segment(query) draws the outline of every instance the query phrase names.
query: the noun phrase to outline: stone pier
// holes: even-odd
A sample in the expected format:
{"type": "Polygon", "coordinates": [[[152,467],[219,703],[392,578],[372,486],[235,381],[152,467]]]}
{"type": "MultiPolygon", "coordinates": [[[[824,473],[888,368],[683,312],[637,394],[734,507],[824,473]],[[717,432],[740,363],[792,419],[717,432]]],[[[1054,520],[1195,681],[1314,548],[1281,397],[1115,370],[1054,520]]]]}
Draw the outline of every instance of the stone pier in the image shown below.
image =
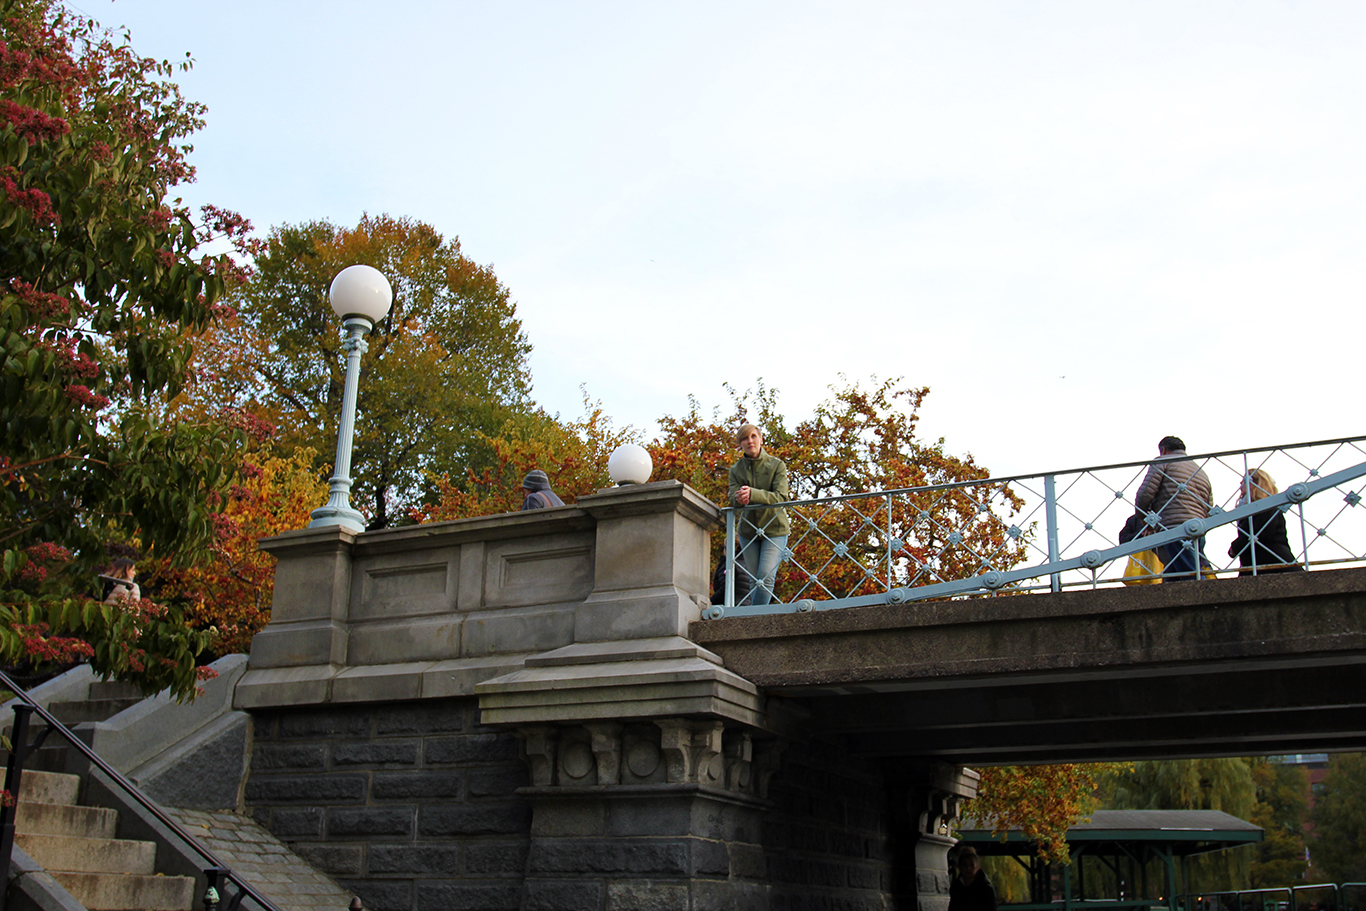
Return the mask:
{"type": "Polygon", "coordinates": [[[950,764],[863,757],[816,727],[801,702],[768,695],[686,636],[707,602],[709,536],[720,520],[717,508],[683,483],[659,482],[598,492],[568,507],[356,534],[337,529],[298,531],[262,542],[278,559],[272,622],[253,642],[250,667],[237,688],[236,705],[252,714],[254,743],[246,800],[258,820],[357,893],[372,911],[710,909],[945,909],[947,829],[960,800],[975,793],[975,775],[950,764]]]}

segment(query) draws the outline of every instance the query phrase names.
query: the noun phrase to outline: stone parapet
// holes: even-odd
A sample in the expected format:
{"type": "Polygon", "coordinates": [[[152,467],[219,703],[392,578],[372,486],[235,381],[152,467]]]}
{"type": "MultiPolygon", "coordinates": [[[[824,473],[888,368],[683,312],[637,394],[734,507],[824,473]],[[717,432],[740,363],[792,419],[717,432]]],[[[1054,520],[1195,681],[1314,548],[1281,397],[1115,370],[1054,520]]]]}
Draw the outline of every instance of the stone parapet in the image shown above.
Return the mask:
{"type": "Polygon", "coordinates": [[[710,531],[719,522],[719,510],[697,492],[675,480],[606,490],[580,499],[579,505],[355,534],[338,528],[306,529],[263,540],[261,547],[278,558],[272,621],[253,641],[250,667],[236,691],[238,708],[436,698],[472,694],[476,683],[517,670],[527,657],[581,643],[683,635],[708,601],[710,531]]]}

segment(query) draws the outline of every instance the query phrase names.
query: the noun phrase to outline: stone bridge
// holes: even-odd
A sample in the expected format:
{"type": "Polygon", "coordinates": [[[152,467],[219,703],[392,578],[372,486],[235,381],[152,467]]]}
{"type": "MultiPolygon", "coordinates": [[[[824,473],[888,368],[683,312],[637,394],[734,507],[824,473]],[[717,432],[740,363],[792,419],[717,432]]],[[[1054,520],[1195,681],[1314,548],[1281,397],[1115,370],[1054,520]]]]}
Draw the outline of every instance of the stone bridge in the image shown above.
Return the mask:
{"type": "Polygon", "coordinates": [[[921,909],[940,911],[947,905],[947,831],[961,800],[975,793],[975,764],[1366,748],[1361,700],[1366,652],[1366,569],[1039,596],[1034,595],[704,622],[710,537],[720,513],[698,493],[678,482],[658,482],[585,496],[571,507],[356,534],[333,528],[293,532],[262,543],[279,558],[272,622],[256,639],[235,703],[253,718],[253,752],[245,799],[257,818],[360,895],[370,909],[921,909]]]}
{"type": "Polygon", "coordinates": [[[731,619],[691,624],[690,638],[723,658],[727,668],[761,687],[768,696],[800,700],[817,730],[836,734],[859,755],[933,757],[960,764],[1026,764],[1167,757],[1242,756],[1366,749],[1366,568],[1220,580],[731,619]]]}

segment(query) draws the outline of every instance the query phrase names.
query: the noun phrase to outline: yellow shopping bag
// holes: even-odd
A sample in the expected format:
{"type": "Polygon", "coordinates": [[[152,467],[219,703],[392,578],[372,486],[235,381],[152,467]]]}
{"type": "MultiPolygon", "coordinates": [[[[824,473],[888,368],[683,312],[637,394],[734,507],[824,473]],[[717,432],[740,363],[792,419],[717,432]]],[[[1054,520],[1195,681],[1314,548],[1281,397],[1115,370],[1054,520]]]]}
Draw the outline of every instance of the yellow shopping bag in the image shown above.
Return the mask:
{"type": "Polygon", "coordinates": [[[1164,565],[1153,550],[1147,550],[1130,555],[1123,576],[1123,582],[1127,585],[1150,584],[1160,583],[1164,565]]]}

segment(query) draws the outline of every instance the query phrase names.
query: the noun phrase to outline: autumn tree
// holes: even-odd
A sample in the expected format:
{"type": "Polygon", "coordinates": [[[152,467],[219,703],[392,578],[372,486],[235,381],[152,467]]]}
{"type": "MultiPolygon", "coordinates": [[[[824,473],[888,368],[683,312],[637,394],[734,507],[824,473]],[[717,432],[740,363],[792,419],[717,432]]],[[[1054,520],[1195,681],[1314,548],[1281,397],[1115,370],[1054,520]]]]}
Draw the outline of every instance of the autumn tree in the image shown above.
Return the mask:
{"type": "Polygon", "coordinates": [[[1264,757],[1251,760],[1250,766],[1256,791],[1257,803],[1249,820],[1263,829],[1263,841],[1257,845],[1251,869],[1252,888],[1273,888],[1304,882],[1307,868],[1304,831],[1307,814],[1308,777],[1303,766],[1271,761],[1264,757]]]}
{"type": "MultiPolygon", "coordinates": [[[[1199,809],[1220,810],[1240,819],[1251,820],[1256,807],[1257,790],[1253,774],[1253,761],[1245,758],[1204,758],[1183,760],[1151,760],[1136,762],[1130,771],[1106,777],[1103,805],[1106,809],[1199,809]]],[[[1251,880],[1251,868],[1256,852],[1252,845],[1192,858],[1184,869],[1189,878],[1183,885],[1185,891],[1211,891],[1247,888],[1251,880]]]]}
{"type": "Polygon", "coordinates": [[[430,503],[412,508],[411,519],[421,522],[448,520],[520,510],[524,497],[520,482],[531,469],[545,470],[553,488],[567,504],[610,485],[606,466],[612,451],[622,444],[636,441],[639,433],[632,428],[615,428],[600,404],[584,393],[584,413],[579,419],[567,420],[539,409],[510,416],[496,435],[481,435],[481,440],[491,454],[490,463],[479,469],[467,468],[462,476],[433,476],[431,482],[435,495],[430,503]]]}
{"type": "Polygon", "coordinates": [[[204,256],[201,247],[216,235],[240,238],[249,226],[237,217],[209,206],[198,219],[169,197],[174,187],[191,180],[188,136],[202,125],[203,107],[184,100],[172,79],[175,65],[138,56],[90,20],[74,15],[58,3],[6,4],[0,41],[0,221],[5,233],[0,248],[0,525],[0,651],[5,661],[48,654],[55,643],[83,642],[95,670],[134,679],[152,690],[170,684],[180,696],[194,691],[194,658],[210,637],[188,631],[173,605],[150,605],[134,618],[87,598],[98,591],[95,572],[106,559],[106,541],[136,541],[145,551],[191,561],[212,539],[216,496],[231,480],[230,455],[237,433],[220,421],[156,423],[143,406],[148,398],[178,388],[189,356],[183,331],[205,327],[237,271],[227,256],[204,256]]]}
{"type": "Polygon", "coordinates": [[[1071,860],[1066,834],[1072,826],[1087,819],[1099,806],[1099,782],[1106,775],[1123,775],[1132,768],[1126,763],[987,767],[981,770],[978,796],[965,805],[964,818],[1001,836],[1010,831],[1019,831],[1034,845],[1037,856],[1046,863],[1067,863],[1071,860]]]}
{"type": "Polygon", "coordinates": [[[495,465],[497,458],[484,441],[527,405],[529,385],[526,358],[530,349],[508,291],[489,266],[478,265],[462,254],[458,238],[446,239],[427,223],[386,216],[366,216],[352,229],[321,221],[275,227],[255,256],[256,275],[229,300],[263,348],[252,360],[260,382],[259,414],[279,424],[280,445],[312,448],[320,472],[332,469],[346,368],[340,326],[327,301],[330,282],[343,267],[361,262],[383,271],[394,289],[393,309],[368,338],[369,349],[363,358],[352,466],[354,506],[370,515],[373,527],[382,527],[423,501],[429,474],[462,479],[468,468],[478,472],[495,465]]]}
{"type": "Polygon", "coordinates": [[[1312,816],[1314,827],[1312,854],[1315,869],[1327,882],[1366,882],[1366,753],[1343,753],[1330,755],[1328,769],[1316,798],[1312,816]]]}
{"type": "MultiPolygon", "coordinates": [[[[1012,566],[1023,556],[1024,538],[1007,535],[1010,518],[1021,504],[1006,485],[978,484],[966,489],[961,483],[986,480],[990,474],[969,456],[948,455],[943,439],[928,443],[917,436],[918,411],[929,388],[904,386],[900,379],[873,380],[865,386],[842,377],[810,417],[791,426],[778,409],[775,392],[762,385],[744,395],[727,386],[732,402],[724,418],[719,408],[704,417],[695,398],[684,416],[660,418],[661,435],[648,447],[656,465],[654,478],[671,477],[686,481],[720,505],[727,505],[727,472],[739,455],[733,439],[740,422],[751,421],[763,429],[765,449],[787,463],[793,499],[816,499],[917,487],[893,498],[869,496],[794,508],[788,546],[794,554],[780,569],[776,592],[781,600],[838,598],[880,591],[877,578],[890,576],[893,585],[914,586],[976,574],[988,559],[996,566],[1012,566]],[[818,570],[820,583],[811,582],[808,573],[818,570]]],[[[717,535],[713,557],[719,560],[723,543],[717,535]]]]}
{"type": "Polygon", "coordinates": [[[186,603],[185,619],[197,628],[216,630],[215,650],[220,654],[248,651],[252,637],[269,622],[276,558],[258,549],[259,539],[306,526],[312,510],[326,501],[329,486],[316,475],[313,452],[301,448],[286,456],[271,455],[268,449],[258,448],[244,454],[238,481],[225,492],[223,508],[215,515],[214,539],[205,558],[184,566],[162,558],[144,567],[143,576],[158,596],[186,603]]]}

